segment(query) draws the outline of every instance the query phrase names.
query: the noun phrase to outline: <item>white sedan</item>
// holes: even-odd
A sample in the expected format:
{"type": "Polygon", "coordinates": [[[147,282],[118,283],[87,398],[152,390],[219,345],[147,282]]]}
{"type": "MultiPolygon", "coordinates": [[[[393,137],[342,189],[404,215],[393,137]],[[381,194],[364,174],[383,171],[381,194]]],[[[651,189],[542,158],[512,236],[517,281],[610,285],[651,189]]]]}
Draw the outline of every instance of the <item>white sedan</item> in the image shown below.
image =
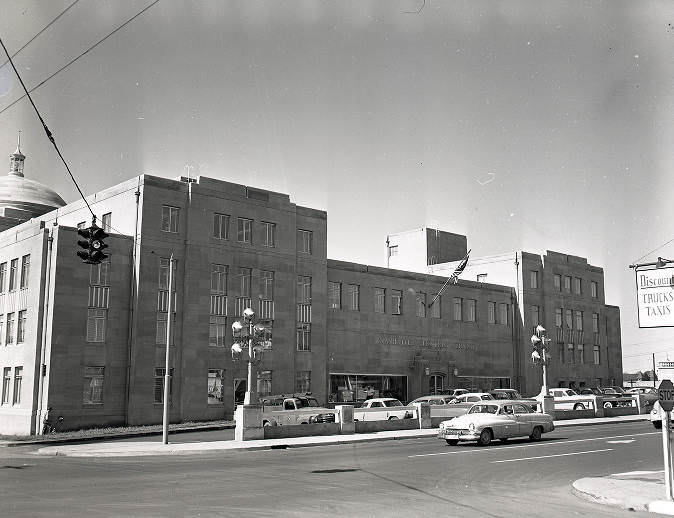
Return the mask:
{"type": "Polygon", "coordinates": [[[527,436],[533,441],[539,441],[542,434],[554,430],[553,418],[549,414],[533,412],[529,406],[520,402],[495,400],[474,404],[465,415],[440,423],[438,437],[446,440],[449,445],[457,445],[459,441],[477,441],[479,445],[487,446],[493,439],[499,439],[504,442],[513,437],[527,436]]]}

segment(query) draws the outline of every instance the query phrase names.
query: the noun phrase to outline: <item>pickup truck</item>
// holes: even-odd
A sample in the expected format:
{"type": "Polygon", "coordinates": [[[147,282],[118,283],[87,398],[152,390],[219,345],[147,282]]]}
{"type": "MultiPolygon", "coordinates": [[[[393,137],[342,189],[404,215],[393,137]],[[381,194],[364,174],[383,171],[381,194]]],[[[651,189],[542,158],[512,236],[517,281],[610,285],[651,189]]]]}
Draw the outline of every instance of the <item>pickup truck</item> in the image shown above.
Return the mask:
{"type": "Polygon", "coordinates": [[[335,422],[335,410],[321,407],[316,399],[309,394],[304,393],[302,394],[297,394],[273,396],[266,396],[259,399],[262,406],[262,422],[263,426],[278,426],[300,424],[323,423],[331,423],[335,422]]]}
{"type": "Polygon", "coordinates": [[[373,398],[363,402],[360,408],[354,409],[354,421],[371,421],[384,420],[407,419],[414,417],[414,409],[404,406],[398,399],[392,398],[373,398]]]}

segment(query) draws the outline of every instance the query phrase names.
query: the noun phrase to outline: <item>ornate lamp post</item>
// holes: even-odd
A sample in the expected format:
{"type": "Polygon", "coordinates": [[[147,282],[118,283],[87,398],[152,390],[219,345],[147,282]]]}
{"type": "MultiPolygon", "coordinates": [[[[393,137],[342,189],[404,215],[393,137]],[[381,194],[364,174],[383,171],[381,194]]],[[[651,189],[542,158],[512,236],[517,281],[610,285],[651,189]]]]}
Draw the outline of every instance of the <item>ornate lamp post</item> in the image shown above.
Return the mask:
{"type": "Polygon", "coordinates": [[[241,359],[245,347],[247,346],[248,356],[247,388],[244,400],[244,405],[248,405],[257,403],[257,394],[253,384],[253,365],[257,365],[261,362],[264,350],[268,348],[271,340],[270,329],[260,323],[254,323],[255,313],[251,308],[246,308],[243,312],[243,323],[240,321],[235,321],[232,325],[234,343],[231,348],[233,361],[237,361],[241,359]]]}
{"type": "Polygon", "coordinates": [[[535,334],[532,335],[531,342],[533,349],[531,356],[534,363],[540,363],[542,366],[542,386],[541,393],[544,397],[548,395],[547,378],[547,371],[546,367],[549,361],[546,353],[551,339],[547,338],[545,329],[540,325],[538,325],[535,330],[535,334]]]}

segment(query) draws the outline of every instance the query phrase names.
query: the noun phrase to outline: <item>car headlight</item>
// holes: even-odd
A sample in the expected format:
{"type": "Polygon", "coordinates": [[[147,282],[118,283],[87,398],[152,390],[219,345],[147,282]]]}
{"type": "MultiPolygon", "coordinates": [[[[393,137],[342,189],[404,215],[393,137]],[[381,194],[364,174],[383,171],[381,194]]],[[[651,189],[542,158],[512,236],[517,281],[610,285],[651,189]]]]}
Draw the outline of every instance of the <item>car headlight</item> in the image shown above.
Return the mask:
{"type": "Polygon", "coordinates": [[[474,423],[470,423],[468,426],[468,428],[470,431],[474,431],[475,429],[475,425],[474,423]]]}

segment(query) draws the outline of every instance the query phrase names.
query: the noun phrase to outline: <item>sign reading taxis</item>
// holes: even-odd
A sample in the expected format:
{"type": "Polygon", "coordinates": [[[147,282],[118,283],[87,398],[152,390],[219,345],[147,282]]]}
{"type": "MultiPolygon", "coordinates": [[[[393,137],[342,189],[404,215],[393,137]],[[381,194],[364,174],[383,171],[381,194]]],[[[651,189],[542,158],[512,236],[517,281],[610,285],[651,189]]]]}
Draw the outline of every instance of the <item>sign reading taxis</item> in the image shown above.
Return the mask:
{"type": "Polygon", "coordinates": [[[659,403],[663,410],[670,412],[674,407],[674,385],[671,380],[666,379],[661,382],[658,388],[659,403]]]}
{"type": "Polygon", "coordinates": [[[674,267],[663,267],[649,270],[640,270],[636,272],[639,328],[674,327],[674,267]]]}

